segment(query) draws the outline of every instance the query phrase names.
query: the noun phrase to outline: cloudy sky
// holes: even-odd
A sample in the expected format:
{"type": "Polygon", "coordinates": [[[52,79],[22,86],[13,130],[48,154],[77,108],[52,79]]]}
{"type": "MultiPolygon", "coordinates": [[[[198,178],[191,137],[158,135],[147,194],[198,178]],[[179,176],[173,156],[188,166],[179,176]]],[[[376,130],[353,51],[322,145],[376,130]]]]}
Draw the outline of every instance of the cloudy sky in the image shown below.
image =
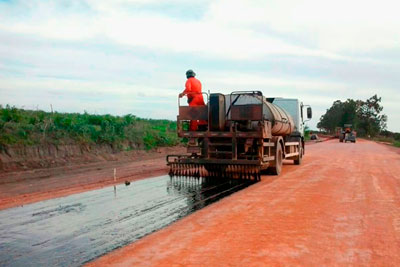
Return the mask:
{"type": "Polygon", "coordinates": [[[381,95],[384,111],[388,116],[388,130],[400,132],[400,6],[397,1],[339,0],[334,1],[304,0],[289,1],[283,0],[246,1],[224,0],[205,1],[109,0],[0,0],[0,104],[10,104],[19,107],[50,110],[50,103],[56,111],[122,114],[130,113],[141,117],[175,119],[177,111],[177,95],[184,87],[186,69],[193,68],[202,82],[204,91],[228,93],[235,90],[262,90],[264,95],[297,98],[313,107],[314,117],[309,124],[313,129],[320,117],[335,100],[366,99],[375,94],[381,95]]]}

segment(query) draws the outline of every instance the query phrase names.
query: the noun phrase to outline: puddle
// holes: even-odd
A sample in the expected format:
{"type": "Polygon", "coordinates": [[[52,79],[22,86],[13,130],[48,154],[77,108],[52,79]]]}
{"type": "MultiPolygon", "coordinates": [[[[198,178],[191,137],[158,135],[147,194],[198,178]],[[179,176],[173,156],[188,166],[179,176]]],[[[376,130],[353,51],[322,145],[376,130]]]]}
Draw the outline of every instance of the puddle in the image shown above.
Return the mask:
{"type": "Polygon", "coordinates": [[[252,184],[248,181],[179,177],[162,176],[133,182],[128,186],[120,185],[86,192],[61,198],[53,199],[15,208],[0,211],[0,266],[39,266],[44,265],[73,266],[79,266],[113,250],[131,243],[176,221],[220,199],[252,184]]]}

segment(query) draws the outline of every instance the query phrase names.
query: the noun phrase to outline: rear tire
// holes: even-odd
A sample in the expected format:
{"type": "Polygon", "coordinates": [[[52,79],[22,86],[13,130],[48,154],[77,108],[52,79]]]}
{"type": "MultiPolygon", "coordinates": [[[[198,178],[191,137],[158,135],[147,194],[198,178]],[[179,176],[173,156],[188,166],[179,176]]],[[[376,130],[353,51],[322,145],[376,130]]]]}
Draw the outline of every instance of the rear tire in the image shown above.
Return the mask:
{"type": "Polygon", "coordinates": [[[298,157],[294,160],[294,164],[297,165],[301,165],[303,153],[303,149],[301,143],[300,144],[299,149],[299,153],[298,157]]]}
{"type": "Polygon", "coordinates": [[[277,143],[277,145],[275,155],[275,159],[273,165],[268,169],[271,174],[274,175],[278,175],[281,173],[283,161],[283,157],[282,148],[280,143],[277,143]]]}

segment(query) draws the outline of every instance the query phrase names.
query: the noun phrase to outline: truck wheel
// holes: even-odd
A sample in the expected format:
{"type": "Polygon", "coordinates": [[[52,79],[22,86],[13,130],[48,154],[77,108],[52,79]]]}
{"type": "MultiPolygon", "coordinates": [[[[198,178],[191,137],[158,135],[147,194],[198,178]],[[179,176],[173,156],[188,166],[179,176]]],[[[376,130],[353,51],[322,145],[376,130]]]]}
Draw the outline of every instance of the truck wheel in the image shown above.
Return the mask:
{"type": "Polygon", "coordinates": [[[277,146],[275,155],[275,159],[273,165],[268,169],[270,174],[274,175],[278,175],[280,174],[282,169],[283,157],[282,148],[280,144],[281,143],[277,143],[277,146]]]}
{"type": "Polygon", "coordinates": [[[299,153],[298,157],[294,160],[294,164],[296,165],[300,165],[302,161],[302,157],[303,153],[302,145],[300,143],[299,149],[299,153]]]}

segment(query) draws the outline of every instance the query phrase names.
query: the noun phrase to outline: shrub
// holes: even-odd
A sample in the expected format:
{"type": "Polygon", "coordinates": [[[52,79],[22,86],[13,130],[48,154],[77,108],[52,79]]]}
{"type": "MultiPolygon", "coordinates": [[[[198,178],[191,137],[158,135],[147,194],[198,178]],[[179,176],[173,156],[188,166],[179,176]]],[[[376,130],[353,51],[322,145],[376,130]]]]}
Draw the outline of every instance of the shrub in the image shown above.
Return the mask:
{"type": "Polygon", "coordinates": [[[124,116],[100,115],[88,114],[86,111],[84,114],[70,113],[52,113],[41,111],[35,111],[19,109],[8,105],[5,107],[0,106],[0,147],[12,144],[23,144],[27,145],[48,143],[55,144],[68,144],[72,143],[87,144],[107,144],[117,148],[121,148],[126,147],[126,144],[131,144],[131,148],[142,148],[151,149],[160,146],[172,146],[178,144],[179,140],[176,134],[176,122],[165,120],[142,119],[130,114],[124,116]]]}

